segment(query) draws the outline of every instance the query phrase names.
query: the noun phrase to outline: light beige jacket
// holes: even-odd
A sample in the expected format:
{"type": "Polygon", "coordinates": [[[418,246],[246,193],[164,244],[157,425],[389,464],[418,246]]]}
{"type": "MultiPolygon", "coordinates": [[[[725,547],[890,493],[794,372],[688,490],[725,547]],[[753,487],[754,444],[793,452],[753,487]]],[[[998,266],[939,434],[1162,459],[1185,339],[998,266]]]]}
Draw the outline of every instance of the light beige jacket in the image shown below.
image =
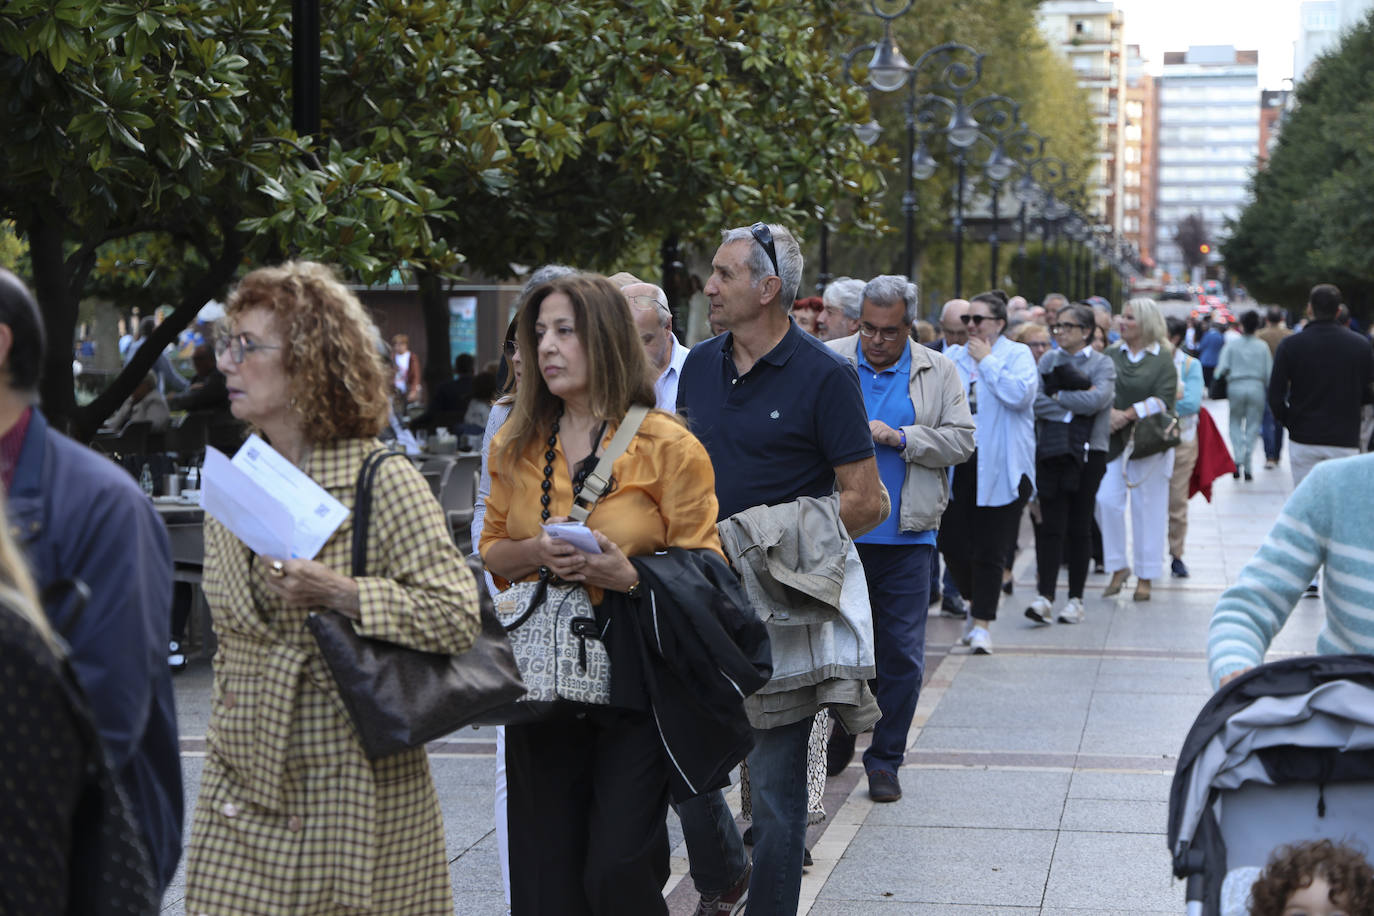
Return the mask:
{"type": "MultiPolygon", "coordinates": [[[[915,415],[914,424],[902,427],[907,444],[903,454],[907,468],[898,506],[901,531],[916,532],[936,529],[949,498],[948,468],[968,460],[975,450],[974,426],[957,369],[945,356],[914,341],[908,341],[908,348],[911,358],[909,392],[915,415]]],[[[855,334],[826,344],[857,368],[860,336],[855,334]]]]}

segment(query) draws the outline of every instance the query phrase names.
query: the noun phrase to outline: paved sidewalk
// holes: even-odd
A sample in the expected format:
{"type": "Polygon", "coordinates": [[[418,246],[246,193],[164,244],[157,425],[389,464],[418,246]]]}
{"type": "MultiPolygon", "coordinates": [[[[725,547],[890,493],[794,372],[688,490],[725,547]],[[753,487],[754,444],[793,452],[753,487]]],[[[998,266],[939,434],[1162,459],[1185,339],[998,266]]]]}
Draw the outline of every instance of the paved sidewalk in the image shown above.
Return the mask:
{"type": "MultiPolygon", "coordinates": [[[[1192,578],[1156,582],[1152,602],[1135,604],[1129,587],[1115,600],[1099,598],[1107,577],[1090,575],[1085,622],[1034,629],[1021,613],[1034,593],[1033,550],[1028,528],[1023,533],[1013,596],[1005,600],[993,632],[995,656],[969,656],[957,643],[960,621],[934,616],[928,628],[927,681],[911,733],[900,803],[874,806],[858,761],[827,787],[828,820],[812,829],[809,840],[815,863],[804,878],[802,913],[823,916],[994,914],[1179,913],[1183,907],[1183,885],[1172,882],[1164,838],[1169,787],[1178,750],[1195,715],[1210,694],[1205,665],[1205,639],[1212,603],[1259,546],[1291,488],[1288,469],[1265,470],[1259,448],[1254,482],[1218,480],[1211,505],[1196,496],[1191,504],[1186,557],[1192,578]]],[[[490,730],[469,730],[433,746],[431,760],[444,808],[456,914],[498,916],[505,912],[492,827],[493,740],[490,730]]],[[[208,663],[198,662],[176,679],[188,797],[193,800],[203,758],[210,678],[208,663]]],[[[1320,626],[1322,602],[1304,599],[1273,647],[1275,656],[1310,651],[1320,626]]],[[[672,815],[673,876],[666,891],[673,914],[690,913],[696,899],[672,815]]],[[[166,897],[165,910],[182,912],[180,877],[166,897]]],[[[1226,403],[1206,402],[1225,436],[1226,403]]]]}

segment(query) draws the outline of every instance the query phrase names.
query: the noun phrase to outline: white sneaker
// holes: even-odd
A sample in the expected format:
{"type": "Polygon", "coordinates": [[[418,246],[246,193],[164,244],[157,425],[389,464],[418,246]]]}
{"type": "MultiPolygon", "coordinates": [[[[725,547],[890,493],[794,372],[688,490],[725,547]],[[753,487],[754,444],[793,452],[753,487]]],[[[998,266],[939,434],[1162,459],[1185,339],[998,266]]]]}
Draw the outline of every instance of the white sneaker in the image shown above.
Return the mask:
{"type": "Polygon", "coordinates": [[[1026,617],[1041,626],[1049,625],[1053,618],[1053,611],[1051,602],[1043,596],[1038,595],[1026,609],[1024,613],[1026,617]]]}
{"type": "Polygon", "coordinates": [[[1084,615],[1083,603],[1081,598],[1069,598],[1057,617],[1058,622],[1062,624],[1076,624],[1082,622],[1084,615]]]}
{"type": "Polygon", "coordinates": [[[974,626],[973,619],[970,614],[966,614],[963,624],[962,634],[960,638],[960,644],[966,646],[970,645],[971,634],[974,626]]]}
{"type": "Polygon", "coordinates": [[[993,654],[992,643],[989,632],[986,627],[976,626],[971,629],[968,642],[973,654],[982,654],[989,655],[993,654]]]}

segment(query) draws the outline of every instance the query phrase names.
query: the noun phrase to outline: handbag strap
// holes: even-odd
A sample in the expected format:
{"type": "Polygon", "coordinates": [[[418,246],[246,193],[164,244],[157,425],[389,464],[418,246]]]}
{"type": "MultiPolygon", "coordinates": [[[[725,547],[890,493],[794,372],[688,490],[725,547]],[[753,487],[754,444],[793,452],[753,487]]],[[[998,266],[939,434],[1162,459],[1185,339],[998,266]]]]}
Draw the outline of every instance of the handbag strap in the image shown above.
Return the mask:
{"type": "Polygon", "coordinates": [[[382,448],[366,456],[360,468],[356,484],[353,511],[352,556],[352,576],[359,577],[366,575],[367,546],[367,536],[370,519],[371,497],[373,482],[382,463],[388,458],[395,456],[405,457],[403,453],[382,448]]]}
{"type": "Polygon", "coordinates": [[[584,523],[598,501],[604,494],[610,484],[612,465],[625,451],[647,415],[649,408],[635,404],[628,411],[604,453],[593,470],[584,481],[580,492],[574,499],[568,516],[578,523],[584,523]]]}

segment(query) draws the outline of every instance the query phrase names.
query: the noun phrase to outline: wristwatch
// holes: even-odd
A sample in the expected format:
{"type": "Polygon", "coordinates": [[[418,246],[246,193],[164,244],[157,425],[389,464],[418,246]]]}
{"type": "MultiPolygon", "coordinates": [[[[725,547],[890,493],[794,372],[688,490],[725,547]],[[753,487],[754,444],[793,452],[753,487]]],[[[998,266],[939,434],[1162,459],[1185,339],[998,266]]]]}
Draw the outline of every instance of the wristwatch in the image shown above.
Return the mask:
{"type": "Polygon", "coordinates": [[[907,441],[904,430],[898,428],[898,432],[900,443],[900,448],[905,449],[907,445],[907,441]]]}

